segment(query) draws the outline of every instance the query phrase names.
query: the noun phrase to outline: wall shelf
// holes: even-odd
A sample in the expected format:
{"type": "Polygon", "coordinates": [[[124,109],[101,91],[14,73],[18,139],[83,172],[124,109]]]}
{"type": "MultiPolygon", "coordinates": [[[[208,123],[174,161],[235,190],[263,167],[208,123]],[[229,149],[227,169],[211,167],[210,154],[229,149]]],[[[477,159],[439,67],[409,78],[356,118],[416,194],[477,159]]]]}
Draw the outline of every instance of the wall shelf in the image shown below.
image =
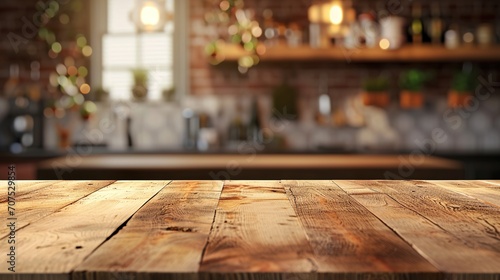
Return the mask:
{"type": "MultiPolygon", "coordinates": [[[[265,54],[261,56],[261,60],[267,62],[273,62],[294,61],[298,62],[305,61],[368,62],[446,62],[473,61],[500,61],[500,46],[476,47],[463,47],[455,49],[448,49],[443,46],[425,45],[416,46],[408,45],[396,50],[382,50],[378,48],[369,49],[367,48],[351,49],[351,50],[339,47],[323,48],[312,48],[308,46],[291,47],[285,46],[277,46],[268,48],[265,54]]],[[[246,53],[239,45],[220,45],[219,51],[225,56],[225,61],[236,61],[246,53]]]]}

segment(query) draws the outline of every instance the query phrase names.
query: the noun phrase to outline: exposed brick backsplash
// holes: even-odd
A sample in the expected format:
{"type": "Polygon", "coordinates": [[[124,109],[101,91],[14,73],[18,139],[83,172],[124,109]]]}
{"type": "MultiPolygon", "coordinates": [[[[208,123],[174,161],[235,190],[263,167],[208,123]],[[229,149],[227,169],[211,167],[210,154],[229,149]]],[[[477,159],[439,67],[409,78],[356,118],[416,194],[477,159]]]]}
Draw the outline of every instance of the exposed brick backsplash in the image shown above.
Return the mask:
{"type": "MultiPolygon", "coordinates": [[[[500,152],[500,143],[494,142],[500,139],[500,98],[495,94],[487,101],[481,103],[478,109],[467,113],[467,117],[462,119],[463,125],[460,129],[452,129],[444,116],[447,111],[446,98],[453,74],[461,69],[462,62],[434,63],[382,63],[308,62],[304,63],[294,62],[272,63],[264,62],[249,70],[246,75],[239,74],[236,63],[226,63],[216,66],[211,66],[203,54],[205,45],[213,38],[204,31],[211,29],[202,24],[204,14],[214,6],[207,5],[212,0],[191,0],[191,22],[193,23],[190,36],[191,44],[191,94],[196,95],[264,95],[269,97],[275,87],[287,79],[289,84],[297,88],[302,99],[317,98],[323,75],[327,77],[328,88],[333,98],[359,94],[362,82],[366,77],[378,76],[383,70],[392,79],[391,92],[393,101],[391,106],[384,113],[391,127],[384,130],[369,126],[358,133],[340,131],[331,133],[331,140],[340,135],[351,135],[357,149],[362,149],[366,141],[378,141],[378,148],[386,148],[400,150],[410,150],[417,149],[415,140],[424,141],[429,138],[434,128],[443,128],[449,137],[448,141],[437,146],[435,150],[443,152],[500,152]],[[425,108],[418,110],[401,110],[398,105],[398,78],[400,73],[410,68],[418,68],[435,72],[435,77],[425,90],[427,100],[425,108]],[[485,122],[484,128],[475,129],[479,124],[485,122]],[[392,139],[384,138],[384,135],[395,135],[392,139]]],[[[440,0],[442,16],[455,22],[474,25],[483,22],[500,21],[500,2],[493,0],[474,1],[460,0],[440,0]]],[[[245,7],[254,9],[258,19],[265,8],[273,11],[275,20],[288,23],[293,21],[303,25],[307,24],[307,9],[314,0],[291,0],[287,1],[265,0],[245,0],[245,7]]],[[[355,10],[375,9],[378,13],[387,9],[387,1],[353,0],[355,10]]],[[[497,62],[484,62],[477,65],[484,77],[491,74],[495,77],[499,77],[500,69],[497,62]]],[[[403,8],[398,15],[409,17],[411,13],[410,4],[417,1],[401,0],[403,8]]],[[[423,10],[428,10],[433,0],[421,0],[423,10]]],[[[367,109],[367,116],[379,114],[367,109]]]]}
{"type": "MultiPolygon", "coordinates": [[[[359,89],[363,79],[367,77],[379,74],[381,70],[386,71],[396,82],[399,73],[409,68],[417,68],[433,70],[436,74],[434,81],[427,87],[431,93],[442,94],[447,93],[453,73],[461,69],[461,63],[434,63],[430,64],[422,63],[418,64],[398,63],[349,63],[345,62],[319,63],[262,63],[250,70],[247,75],[238,75],[236,64],[229,63],[215,67],[210,65],[204,53],[204,47],[212,39],[206,34],[210,27],[203,24],[203,18],[205,13],[214,8],[212,0],[191,0],[191,60],[190,64],[191,72],[191,91],[194,95],[210,93],[218,94],[236,86],[249,89],[248,92],[258,94],[270,93],[274,87],[282,82],[285,76],[292,76],[290,83],[301,89],[317,88],[321,75],[327,72],[329,90],[359,89]],[[203,68],[203,76],[198,75],[203,68]]],[[[500,19],[500,2],[492,0],[475,1],[455,0],[440,1],[443,16],[453,18],[460,22],[467,20],[472,24],[482,22],[495,21],[495,14],[500,19]]],[[[287,23],[293,21],[300,21],[307,24],[307,10],[311,3],[322,2],[318,0],[294,0],[286,1],[264,0],[245,0],[245,8],[254,9],[258,19],[264,9],[272,9],[275,20],[287,23]]],[[[359,11],[370,9],[377,11],[387,8],[388,1],[354,0],[352,5],[359,11]]],[[[399,15],[404,16],[410,16],[412,3],[417,1],[401,0],[402,9],[399,15]]],[[[497,72],[499,69],[496,63],[482,63],[477,66],[484,72],[497,72]]],[[[424,12],[433,0],[421,0],[424,12]]],[[[302,94],[311,94],[310,90],[301,91],[302,94]]],[[[397,82],[393,86],[397,91],[397,82]]]]}
{"type": "MultiPolygon", "coordinates": [[[[41,64],[41,77],[40,82],[43,86],[47,85],[50,73],[53,72],[59,60],[55,60],[48,57],[48,51],[47,44],[34,36],[23,34],[23,29],[25,25],[24,18],[29,22],[33,23],[33,17],[37,12],[37,4],[51,2],[46,0],[25,0],[21,1],[11,0],[0,1],[0,16],[1,20],[0,29],[0,89],[2,89],[9,76],[9,66],[12,64],[19,64],[20,68],[21,81],[26,82],[30,80],[29,75],[29,66],[32,61],[39,61],[41,64]],[[18,52],[13,48],[8,38],[9,33],[14,33],[28,40],[27,44],[21,44],[18,52]],[[33,51],[27,51],[30,47],[33,51]]],[[[89,38],[89,0],[79,0],[83,5],[82,10],[76,13],[70,12],[68,8],[74,1],[59,1],[61,10],[69,14],[71,20],[68,26],[61,25],[56,17],[50,20],[47,26],[56,34],[56,38],[64,45],[69,40],[74,40],[75,36],[80,33],[85,35],[89,38]]]]}

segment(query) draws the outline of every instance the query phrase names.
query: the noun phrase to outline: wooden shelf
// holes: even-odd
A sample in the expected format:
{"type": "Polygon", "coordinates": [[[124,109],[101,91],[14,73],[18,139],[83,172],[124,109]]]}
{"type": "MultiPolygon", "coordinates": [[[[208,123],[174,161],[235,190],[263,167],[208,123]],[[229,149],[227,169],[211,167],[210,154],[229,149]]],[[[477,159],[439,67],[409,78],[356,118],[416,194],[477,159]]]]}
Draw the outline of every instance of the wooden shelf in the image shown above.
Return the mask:
{"type": "MultiPolygon", "coordinates": [[[[277,46],[268,48],[265,54],[261,56],[261,60],[269,62],[298,61],[313,61],[378,62],[432,62],[475,61],[500,61],[500,46],[478,47],[463,47],[456,49],[448,49],[443,46],[424,45],[418,46],[405,46],[397,50],[382,50],[378,48],[368,49],[369,48],[348,49],[337,47],[315,49],[305,45],[300,47],[277,46]]],[[[225,57],[225,61],[236,61],[246,53],[239,45],[224,45],[219,47],[221,52],[225,57]]]]}

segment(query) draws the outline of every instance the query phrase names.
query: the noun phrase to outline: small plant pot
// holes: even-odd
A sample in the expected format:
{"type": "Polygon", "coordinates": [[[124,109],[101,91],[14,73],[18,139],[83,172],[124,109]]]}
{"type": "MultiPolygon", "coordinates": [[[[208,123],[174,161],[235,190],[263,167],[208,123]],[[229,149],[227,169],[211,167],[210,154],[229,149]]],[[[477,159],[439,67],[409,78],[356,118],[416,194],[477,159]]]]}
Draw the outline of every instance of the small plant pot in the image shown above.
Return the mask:
{"type": "Polygon", "coordinates": [[[379,107],[384,108],[388,106],[390,102],[390,98],[388,93],[386,92],[364,92],[363,95],[363,101],[364,105],[369,106],[375,106],[379,107]]]}
{"type": "Polygon", "coordinates": [[[405,90],[401,92],[400,97],[400,106],[403,108],[408,109],[421,108],[423,105],[424,101],[424,97],[422,93],[421,92],[417,92],[405,90]]]}
{"type": "Polygon", "coordinates": [[[148,89],[145,86],[141,85],[135,85],[132,89],[133,96],[136,100],[140,101],[144,101],[146,98],[148,93],[148,89]]]}
{"type": "Polygon", "coordinates": [[[466,105],[468,103],[472,96],[471,92],[459,92],[454,90],[450,90],[448,94],[448,106],[452,108],[462,107],[466,105]]]}

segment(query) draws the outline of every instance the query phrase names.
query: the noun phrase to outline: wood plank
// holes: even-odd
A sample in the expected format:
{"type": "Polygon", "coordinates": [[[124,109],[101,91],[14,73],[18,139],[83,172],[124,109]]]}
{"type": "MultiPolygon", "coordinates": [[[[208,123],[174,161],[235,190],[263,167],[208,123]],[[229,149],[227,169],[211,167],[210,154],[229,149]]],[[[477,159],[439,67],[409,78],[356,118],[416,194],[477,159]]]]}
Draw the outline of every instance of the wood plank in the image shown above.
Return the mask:
{"type": "MultiPolygon", "coordinates": [[[[53,184],[57,182],[62,182],[60,181],[34,181],[28,180],[26,181],[15,181],[16,185],[16,196],[19,197],[23,195],[27,194],[33,191],[38,190],[49,187],[53,184]]],[[[0,193],[0,202],[4,202],[7,201],[7,192],[4,192],[0,193]]],[[[8,181],[0,181],[1,186],[6,186],[8,185],[8,181]]]]}
{"type": "MultiPolygon", "coordinates": [[[[16,183],[16,203],[15,207],[16,211],[17,223],[16,228],[18,230],[65,207],[86,196],[114,182],[115,181],[72,181],[34,182],[20,181],[16,183]]],[[[0,227],[0,240],[8,235],[10,230],[6,227],[0,227]]],[[[7,209],[7,197],[0,202],[0,209],[7,209]]],[[[1,212],[3,217],[5,212],[1,212]]]]}
{"type": "Polygon", "coordinates": [[[500,208],[496,207],[438,187],[430,183],[420,182],[386,181],[334,181],[338,185],[390,227],[440,270],[450,274],[454,277],[462,277],[467,280],[474,273],[500,273],[500,241],[498,229],[500,220],[500,208]]]}
{"type": "Polygon", "coordinates": [[[500,180],[492,180],[494,181],[490,180],[483,180],[483,182],[497,186],[500,186],[500,180]]]}
{"type": "Polygon", "coordinates": [[[473,199],[478,199],[484,202],[492,204],[500,207],[500,185],[493,185],[486,182],[478,181],[426,181],[428,182],[451,191],[459,193],[467,196],[473,199]]]}
{"type": "Polygon", "coordinates": [[[400,273],[402,278],[406,279],[410,275],[416,275],[427,273],[426,277],[430,277],[432,273],[437,278],[438,270],[415,251],[404,241],[370,212],[347,194],[331,181],[284,181],[285,188],[291,203],[305,228],[314,250],[319,267],[319,272],[348,272],[361,275],[366,272],[377,273],[389,272],[400,273]]]}
{"type": "MultiPolygon", "coordinates": [[[[348,49],[336,47],[322,48],[312,48],[306,45],[295,47],[290,47],[283,45],[279,45],[268,49],[261,57],[261,62],[281,62],[285,61],[294,62],[300,61],[304,62],[319,61],[362,62],[411,62],[432,61],[436,62],[447,61],[461,61],[465,60],[476,61],[496,61],[500,60],[500,52],[498,46],[494,46],[482,48],[477,48],[463,47],[451,50],[443,46],[425,45],[416,46],[414,45],[408,45],[396,50],[383,50],[379,48],[366,48],[348,49]]],[[[219,44],[220,53],[223,54],[226,61],[238,61],[238,59],[247,54],[241,46],[232,44],[219,44]]]]}
{"type": "MultiPolygon", "coordinates": [[[[312,249],[305,233],[287,197],[283,186],[278,182],[256,182],[232,181],[225,184],[216,213],[215,219],[200,269],[203,273],[235,273],[234,277],[253,277],[250,273],[265,273],[270,277],[283,277],[282,274],[313,272],[317,270],[317,266],[312,249]]],[[[308,276],[313,277],[314,273],[308,276]]]]}
{"type": "Polygon", "coordinates": [[[204,248],[207,242],[223,185],[223,181],[205,181],[193,182],[175,181],[165,188],[146,205],[138,211],[120,232],[100,247],[76,269],[72,279],[112,279],[115,273],[125,273],[131,277],[137,278],[140,273],[153,272],[158,275],[175,275],[184,279],[194,278],[198,271],[204,248]]]}
{"type": "MultiPolygon", "coordinates": [[[[120,181],[103,188],[80,200],[42,219],[19,231],[16,237],[17,255],[23,258],[17,264],[17,279],[44,279],[43,274],[65,274],[69,280],[69,273],[126,221],[142,206],[165,186],[169,182],[130,182],[120,181]]],[[[2,261],[2,268],[5,272],[5,265],[2,261]]]]}

